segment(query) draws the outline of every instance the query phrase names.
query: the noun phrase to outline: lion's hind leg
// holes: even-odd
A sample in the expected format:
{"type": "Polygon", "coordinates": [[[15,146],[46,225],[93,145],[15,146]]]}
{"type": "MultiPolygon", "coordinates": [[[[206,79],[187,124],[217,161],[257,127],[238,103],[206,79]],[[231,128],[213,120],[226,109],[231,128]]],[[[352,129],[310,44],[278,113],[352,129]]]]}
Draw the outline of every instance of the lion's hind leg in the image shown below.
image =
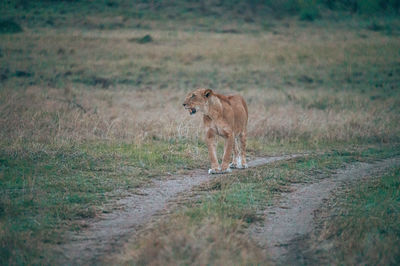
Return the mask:
{"type": "Polygon", "coordinates": [[[236,137],[235,135],[234,147],[233,151],[234,151],[232,162],[230,165],[230,168],[235,168],[240,169],[247,168],[247,166],[243,165],[242,152],[241,147],[242,149],[241,136],[242,135],[237,135],[236,137]]]}
{"type": "Polygon", "coordinates": [[[232,168],[237,168],[237,162],[238,164],[237,160],[239,155],[239,147],[238,138],[236,135],[234,138],[233,150],[232,163],[230,163],[229,167],[232,168]]]}
{"type": "Polygon", "coordinates": [[[241,165],[243,169],[248,167],[246,160],[246,134],[247,136],[246,132],[245,132],[240,135],[240,153],[239,157],[241,158],[241,165]]]}

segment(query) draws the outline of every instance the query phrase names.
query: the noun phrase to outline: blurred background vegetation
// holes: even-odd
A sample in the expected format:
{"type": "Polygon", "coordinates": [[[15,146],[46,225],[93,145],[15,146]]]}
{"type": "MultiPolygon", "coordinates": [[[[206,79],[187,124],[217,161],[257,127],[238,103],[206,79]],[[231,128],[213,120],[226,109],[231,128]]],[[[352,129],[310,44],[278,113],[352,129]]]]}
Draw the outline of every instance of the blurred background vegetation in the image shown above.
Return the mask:
{"type": "MultiPolygon", "coordinates": [[[[97,1],[81,0],[41,0],[37,1],[25,0],[1,0],[1,19],[15,19],[19,22],[25,21],[27,26],[43,25],[56,26],[72,23],[71,19],[79,26],[79,19],[69,18],[72,13],[81,16],[89,16],[95,14],[100,14],[112,16],[123,16],[122,21],[98,26],[105,28],[119,28],[124,26],[141,27],[130,23],[132,19],[151,19],[156,20],[173,19],[183,20],[198,17],[216,18],[226,20],[234,19],[246,22],[261,22],[268,18],[280,18],[290,16],[295,16],[302,20],[311,21],[323,17],[332,17],[339,19],[350,15],[377,16],[398,15],[400,8],[400,0],[190,0],[186,1],[180,0],[167,1],[157,0],[137,0],[133,1],[119,0],[101,0],[97,1]]],[[[14,26],[5,27],[0,25],[1,30],[15,31],[14,26]]]]}

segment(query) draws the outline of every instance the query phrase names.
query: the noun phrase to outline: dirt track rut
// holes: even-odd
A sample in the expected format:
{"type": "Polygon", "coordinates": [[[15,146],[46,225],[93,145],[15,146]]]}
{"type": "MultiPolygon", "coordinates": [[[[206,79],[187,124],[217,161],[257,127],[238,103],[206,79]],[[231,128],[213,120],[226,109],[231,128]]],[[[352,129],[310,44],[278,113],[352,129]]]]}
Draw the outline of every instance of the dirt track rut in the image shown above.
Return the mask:
{"type": "MultiPolygon", "coordinates": [[[[119,247],[143,225],[150,221],[153,216],[165,209],[168,202],[172,200],[180,194],[216,177],[210,176],[205,169],[203,170],[195,170],[186,175],[175,176],[167,179],[155,180],[148,186],[140,189],[137,194],[133,194],[117,201],[115,205],[121,207],[111,213],[104,214],[100,219],[87,221],[88,227],[77,233],[70,232],[67,243],[60,246],[59,249],[64,255],[59,264],[68,265],[81,265],[96,264],[102,256],[114,251],[119,247]]],[[[283,156],[259,158],[252,160],[248,163],[249,167],[254,167],[282,160],[289,159],[303,155],[285,155],[283,156]]]]}
{"type": "Polygon", "coordinates": [[[378,174],[383,170],[395,164],[400,163],[400,157],[397,157],[372,163],[358,163],[352,164],[330,177],[315,183],[309,184],[293,184],[290,189],[291,192],[282,194],[278,201],[272,207],[268,208],[264,211],[265,221],[250,228],[250,233],[252,237],[261,246],[267,250],[274,262],[279,265],[303,265],[302,251],[299,248],[299,243],[311,233],[314,228],[313,220],[315,211],[319,209],[324,199],[328,199],[332,191],[347,182],[356,181],[366,176],[373,176],[378,174]]]}

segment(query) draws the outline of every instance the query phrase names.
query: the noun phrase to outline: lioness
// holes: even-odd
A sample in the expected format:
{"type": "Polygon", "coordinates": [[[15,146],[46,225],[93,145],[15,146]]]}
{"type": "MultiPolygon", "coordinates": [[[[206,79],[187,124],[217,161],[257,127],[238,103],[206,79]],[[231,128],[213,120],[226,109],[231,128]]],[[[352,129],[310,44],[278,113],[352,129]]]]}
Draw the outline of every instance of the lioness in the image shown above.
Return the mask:
{"type": "Polygon", "coordinates": [[[184,101],[183,105],[189,112],[192,115],[199,111],[203,114],[203,120],[206,133],[206,141],[208,148],[209,157],[211,162],[211,168],[207,173],[212,174],[231,172],[231,168],[238,168],[242,169],[248,167],[246,163],[246,140],[248,116],[248,110],[245,100],[239,95],[226,96],[213,92],[211,89],[199,88],[188,94],[184,101]],[[216,153],[216,135],[222,136],[225,139],[224,152],[221,168],[219,165],[216,153]],[[235,151],[231,165],[229,163],[232,153],[232,148],[235,151]]]}

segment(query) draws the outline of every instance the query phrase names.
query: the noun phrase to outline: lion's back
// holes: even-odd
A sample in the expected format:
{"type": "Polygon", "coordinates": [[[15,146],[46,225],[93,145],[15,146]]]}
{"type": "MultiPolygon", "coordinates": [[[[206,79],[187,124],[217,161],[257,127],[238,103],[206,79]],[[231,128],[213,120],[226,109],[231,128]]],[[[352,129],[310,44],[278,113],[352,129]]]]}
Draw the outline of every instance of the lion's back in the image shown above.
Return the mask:
{"type": "Polygon", "coordinates": [[[244,99],[241,95],[232,95],[227,97],[234,112],[235,130],[236,132],[241,133],[246,131],[247,124],[248,120],[248,110],[247,105],[244,99]]]}

